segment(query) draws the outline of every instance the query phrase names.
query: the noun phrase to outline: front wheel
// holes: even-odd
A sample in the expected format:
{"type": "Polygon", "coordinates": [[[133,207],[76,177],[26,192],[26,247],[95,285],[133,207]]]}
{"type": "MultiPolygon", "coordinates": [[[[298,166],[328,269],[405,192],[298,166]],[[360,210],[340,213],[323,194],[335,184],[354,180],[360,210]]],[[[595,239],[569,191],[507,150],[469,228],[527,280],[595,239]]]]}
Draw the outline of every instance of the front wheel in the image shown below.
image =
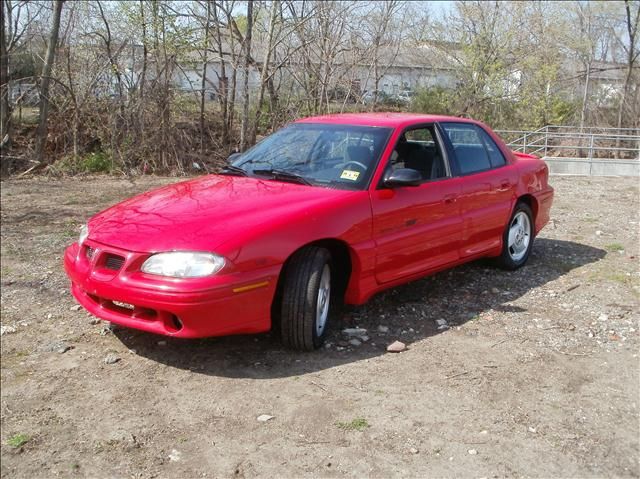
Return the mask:
{"type": "Polygon", "coordinates": [[[534,241],[533,215],[529,206],[524,203],[518,203],[511,217],[503,236],[503,246],[499,262],[500,266],[508,270],[514,270],[519,268],[525,264],[530,254],[534,241]]]}
{"type": "Polygon", "coordinates": [[[332,300],[331,293],[332,284],[331,255],[326,249],[318,247],[308,247],[294,254],[288,263],[284,272],[280,321],[281,338],[284,345],[293,349],[304,351],[311,351],[320,347],[326,335],[332,300]]]}

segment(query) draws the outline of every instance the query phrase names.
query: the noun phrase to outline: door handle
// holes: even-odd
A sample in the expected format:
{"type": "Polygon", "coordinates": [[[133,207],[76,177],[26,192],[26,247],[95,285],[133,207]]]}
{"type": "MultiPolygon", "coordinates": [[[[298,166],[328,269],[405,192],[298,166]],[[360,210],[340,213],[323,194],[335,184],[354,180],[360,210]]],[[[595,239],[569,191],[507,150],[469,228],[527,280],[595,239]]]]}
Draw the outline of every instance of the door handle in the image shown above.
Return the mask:
{"type": "Polygon", "coordinates": [[[511,184],[509,180],[505,179],[506,180],[501,180],[500,185],[500,191],[504,191],[509,189],[511,186],[511,184]]]}
{"type": "Polygon", "coordinates": [[[457,195],[454,194],[444,195],[444,200],[445,204],[451,204],[455,203],[457,199],[457,195]]]}

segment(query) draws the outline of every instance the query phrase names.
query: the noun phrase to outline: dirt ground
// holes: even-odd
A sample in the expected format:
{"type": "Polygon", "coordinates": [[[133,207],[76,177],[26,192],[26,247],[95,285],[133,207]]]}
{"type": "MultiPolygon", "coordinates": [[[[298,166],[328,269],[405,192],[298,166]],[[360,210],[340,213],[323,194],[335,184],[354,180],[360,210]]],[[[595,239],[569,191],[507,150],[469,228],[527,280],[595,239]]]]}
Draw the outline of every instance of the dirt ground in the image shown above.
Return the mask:
{"type": "Polygon", "coordinates": [[[363,307],[352,308],[334,322],[329,347],[308,355],[286,351],[268,335],[197,340],[174,340],[128,330],[113,331],[75,306],[61,264],[63,248],[76,238],[79,226],[92,214],[128,196],[177,179],[145,178],[132,181],[109,178],[58,180],[39,179],[2,181],[1,477],[427,477],[636,477],[640,476],[639,259],[640,193],[637,179],[553,177],[556,196],[551,223],[537,239],[528,266],[516,272],[504,272],[478,262],[380,294],[363,307]],[[367,329],[370,340],[359,346],[348,345],[341,329],[355,326],[367,329]],[[397,339],[407,343],[408,350],[399,354],[386,353],[386,345],[397,339]],[[274,416],[262,423],[257,416],[274,416]],[[437,328],[443,318],[449,327],[437,328]]]}

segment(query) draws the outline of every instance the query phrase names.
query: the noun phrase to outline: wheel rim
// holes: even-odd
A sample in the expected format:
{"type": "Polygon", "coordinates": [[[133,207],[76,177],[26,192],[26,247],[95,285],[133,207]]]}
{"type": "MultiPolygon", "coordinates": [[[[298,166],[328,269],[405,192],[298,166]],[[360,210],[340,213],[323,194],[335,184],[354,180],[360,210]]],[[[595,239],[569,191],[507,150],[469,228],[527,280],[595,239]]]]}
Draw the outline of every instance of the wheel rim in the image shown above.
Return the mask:
{"type": "Polygon", "coordinates": [[[524,258],[528,250],[531,239],[531,224],[528,216],[524,211],[519,211],[514,217],[510,225],[508,239],[508,248],[509,254],[512,260],[519,261],[524,258]]]}
{"type": "Polygon", "coordinates": [[[316,314],[316,332],[317,336],[321,336],[324,331],[326,324],[329,312],[331,285],[331,275],[329,266],[327,263],[323,268],[318,291],[316,314]]]}

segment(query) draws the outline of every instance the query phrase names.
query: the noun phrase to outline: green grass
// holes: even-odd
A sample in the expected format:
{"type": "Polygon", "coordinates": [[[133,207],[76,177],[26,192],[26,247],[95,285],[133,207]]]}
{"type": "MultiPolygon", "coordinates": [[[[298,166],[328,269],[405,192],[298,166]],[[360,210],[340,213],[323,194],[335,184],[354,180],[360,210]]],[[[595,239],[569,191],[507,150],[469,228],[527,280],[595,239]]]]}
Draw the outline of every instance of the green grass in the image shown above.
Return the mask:
{"type": "Polygon", "coordinates": [[[618,283],[623,284],[627,284],[632,282],[632,277],[625,274],[626,273],[616,271],[608,270],[600,270],[594,272],[590,274],[589,279],[597,281],[609,281],[618,283]]]}
{"type": "Polygon", "coordinates": [[[619,243],[613,243],[605,246],[605,249],[610,252],[616,252],[623,251],[625,250],[624,246],[619,243]]]}
{"type": "Polygon", "coordinates": [[[23,434],[16,434],[7,440],[7,444],[12,447],[14,448],[18,448],[22,446],[28,442],[31,438],[27,435],[23,434]]]}
{"type": "Polygon", "coordinates": [[[354,431],[352,430],[362,431],[370,426],[365,418],[356,418],[349,422],[337,422],[336,425],[337,427],[346,431],[354,431]]]}
{"type": "Polygon", "coordinates": [[[623,284],[630,283],[631,281],[631,277],[623,273],[612,272],[604,276],[605,279],[610,281],[617,282],[623,284]]]}

